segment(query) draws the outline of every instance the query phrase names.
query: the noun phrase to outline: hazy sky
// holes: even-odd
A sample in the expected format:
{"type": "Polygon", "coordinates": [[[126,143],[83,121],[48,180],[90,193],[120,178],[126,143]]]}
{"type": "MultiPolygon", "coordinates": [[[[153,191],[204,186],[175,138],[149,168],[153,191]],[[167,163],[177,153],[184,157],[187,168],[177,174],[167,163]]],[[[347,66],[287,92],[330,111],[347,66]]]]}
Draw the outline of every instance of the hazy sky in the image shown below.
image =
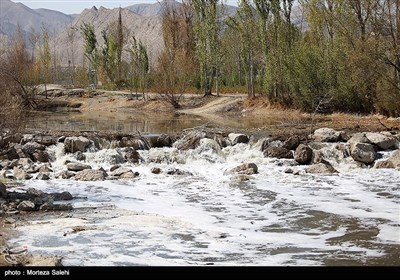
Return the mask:
{"type": "MultiPolygon", "coordinates": [[[[100,0],[11,0],[14,2],[18,2],[22,3],[27,6],[34,9],[41,8],[45,8],[60,11],[64,13],[69,14],[79,13],[86,8],[90,8],[93,6],[99,7],[102,6],[108,8],[124,7],[129,6],[134,4],[145,3],[156,3],[158,0],[110,0],[106,1],[100,0]]],[[[232,5],[236,5],[237,0],[228,0],[226,4],[232,5]]]]}

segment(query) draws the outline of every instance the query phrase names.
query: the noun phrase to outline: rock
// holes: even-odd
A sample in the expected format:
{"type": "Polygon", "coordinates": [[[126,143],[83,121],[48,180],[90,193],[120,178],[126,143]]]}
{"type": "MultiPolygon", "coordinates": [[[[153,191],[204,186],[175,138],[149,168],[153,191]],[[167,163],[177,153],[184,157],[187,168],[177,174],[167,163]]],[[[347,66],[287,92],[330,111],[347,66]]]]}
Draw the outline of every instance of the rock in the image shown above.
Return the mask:
{"type": "Polygon", "coordinates": [[[8,159],[11,160],[28,157],[30,155],[26,155],[22,150],[22,146],[19,144],[15,144],[7,150],[6,154],[8,159]]]}
{"type": "Polygon", "coordinates": [[[384,161],[380,161],[375,164],[375,168],[395,168],[400,169],[400,150],[396,150],[388,159],[384,161]]]}
{"type": "Polygon", "coordinates": [[[29,142],[22,146],[22,150],[25,154],[30,155],[38,151],[42,151],[45,150],[46,147],[43,145],[39,144],[35,142],[29,142]]]}
{"type": "Polygon", "coordinates": [[[133,179],[137,177],[139,177],[139,173],[138,172],[134,172],[131,171],[124,173],[119,176],[119,179],[133,179]]]}
{"type": "Polygon", "coordinates": [[[86,160],[86,156],[80,151],[77,151],[74,155],[75,159],[79,161],[84,161],[86,160]]]}
{"type": "Polygon", "coordinates": [[[396,139],[392,136],[385,135],[381,133],[366,133],[365,135],[368,140],[373,144],[379,147],[379,149],[384,150],[395,148],[397,144],[397,139],[396,139]]]}
{"type": "Polygon", "coordinates": [[[296,135],[292,136],[291,136],[288,138],[286,140],[283,144],[283,148],[285,148],[289,150],[295,150],[300,144],[300,137],[296,135]]]}
{"type": "Polygon", "coordinates": [[[199,146],[195,149],[198,154],[203,154],[204,152],[211,151],[214,153],[219,154],[221,154],[221,148],[217,141],[216,141],[212,139],[204,138],[200,140],[200,142],[199,146]]]}
{"type": "Polygon", "coordinates": [[[366,137],[365,133],[356,133],[348,140],[348,144],[349,142],[350,146],[352,146],[358,143],[364,143],[371,144],[370,140],[366,137]]]}
{"type": "Polygon", "coordinates": [[[11,160],[7,166],[7,168],[13,168],[18,165],[19,159],[13,159],[15,160],[11,160]]]}
{"type": "Polygon", "coordinates": [[[7,193],[6,187],[1,181],[0,184],[0,198],[7,198],[8,194],[7,193]]]}
{"type": "Polygon", "coordinates": [[[62,136],[58,138],[57,141],[59,143],[64,143],[66,138],[66,136],[62,136]]]}
{"type": "Polygon", "coordinates": [[[59,175],[58,177],[61,177],[63,179],[69,179],[75,176],[75,173],[70,171],[62,171],[59,175]]]}
{"type": "Polygon", "coordinates": [[[239,174],[250,175],[257,174],[258,172],[258,168],[256,164],[252,163],[246,163],[248,164],[243,164],[236,167],[226,172],[226,174],[239,174]]]}
{"type": "Polygon", "coordinates": [[[46,195],[46,193],[40,190],[33,188],[28,188],[26,192],[27,194],[35,196],[42,196],[46,195]]]}
{"type": "Polygon", "coordinates": [[[87,169],[77,173],[75,176],[75,180],[82,181],[102,181],[105,179],[105,175],[103,171],[99,170],[95,170],[87,169]]]}
{"type": "Polygon", "coordinates": [[[48,180],[50,179],[49,174],[45,173],[39,173],[36,178],[38,180],[48,180]]]}
{"type": "Polygon", "coordinates": [[[292,159],[293,158],[293,154],[292,151],[282,147],[268,147],[263,153],[265,157],[271,157],[280,159],[284,158],[288,159],[292,159]]]}
{"type": "Polygon", "coordinates": [[[56,256],[33,256],[29,258],[29,263],[25,264],[24,265],[28,267],[57,267],[62,266],[62,257],[56,256]]]}
{"type": "Polygon", "coordinates": [[[334,130],[335,129],[327,128],[322,128],[315,130],[315,131],[312,137],[314,141],[321,142],[338,142],[342,140],[342,138],[341,136],[343,132],[334,130]]]}
{"type": "Polygon", "coordinates": [[[10,217],[9,217],[5,219],[5,223],[8,224],[12,224],[16,223],[16,219],[14,219],[10,217]]]}
{"type": "Polygon", "coordinates": [[[65,138],[64,144],[65,146],[65,152],[68,153],[74,153],[78,151],[85,152],[88,147],[89,147],[91,143],[90,140],[85,137],[80,136],[78,137],[69,137],[65,138]]]}
{"type": "Polygon", "coordinates": [[[115,176],[118,177],[125,173],[129,172],[133,172],[128,168],[122,167],[118,168],[116,170],[112,171],[111,176],[115,176]]]}
{"type": "Polygon", "coordinates": [[[157,167],[153,167],[151,170],[151,173],[156,174],[160,174],[161,173],[161,169],[157,167]]]}
{"type": "Polygon", "coordinates": [[[73,200],[73,197],[71,193],[66,191],[65,192],[57,193],[52,193],[48,195],[52,196],[54,201],[66,201],[73,200]]]}
{"type": "Polygon", "coordinates": [[[48,155],[47,151],[42,151],[41,150],[34,152],[32,155],[32,157],[33,161],[38,162],[43,162],[41,163],[49,162],[49,153],[48,155]]]}
{"type": "Polygon", "coordinates": [[[193,174],[187,171],[184,171],[179,169],[173,168],[169,168],[171,169],[168,169],[166,173],[169,175],[180,175],[178,176],[187,175],[191,175],[189,176],[193,175],[193,174]]]}
{"type": "Polygon", "coordinates": [[[135,149],[131,148],[125,148],[124,151],[125,155],[124,156],[125,160],[131,163],[139,163],[139,162],[141,159],[140,155],[135,149]]]}
{"type": "Polygon", "coordinates": [[[39,209],[42,211],[69,211],[73,209],[72,205],[70,204],[61,204],[43,203],[45,204],[41,205],[39,209]]]}
{"type": "Polygon", "coordinates": [[[72,162],[67,164],[67,169],[70,171],[80,171],[88,169],[92,169],[93,168],[89,165],[81,163],[72,162]]]}
{"type": "Polygon", "coordinates": [[[244,134],[240,134],[230,133],[228,136],[229,139],[232,145],[233,146],[237,144],[242,143],[247,144],[249,142],[249,138],[248,136],[244,134]]]}
{"type": "Polygon", "coordinates": [[[45,135],[46,136],[37,135],[34,137],[34,141],[41,145],[48,146],[55,145],[57,143],[57,139],[56,139],[51,136],[45,135]]]}
{"type": "Polygon", "coordinates": [[[21,166],[26,169],[30,168],[33,162],[32,161],[30,158],[20,158],[18,161],[18,165],[21,166]]]}
{"type": "Polygon", "coordinates": [[[294,170],[290,168],[288,168],[284,170],[284,173],[289,174],[293,174],[294,172],[294,170]]]}
{"type": "Polygon", "coordinates": [[[164,135],[160,135],[155,139],[148,139],[151,144],[152,147],[154,148],[171,147],[173,142],[171,136],[162,134],[164,135]]]}
{"type": "Polygon", "coordinates": [[[194,149],[198,147],[201,139],[205,138],[206,134],[203,132],[192,130],[194,131],[191,131],[185,135],[180,139],[173,144],[173,146],[179,150],[185,150],[194,149]]]}
{"type": "Polygon", "coordinates": [[[308,173],[317,174],[331,174],[338,173],[338,171],[330,164],[326,162],[327,163],[322,163],[314,164],[306,168],[308,169],[304,170],[308,173]]]}
{"type": "Polygon", "coordinates": [[[35,204],[33,202],[26,200],[18,204],[17,209],[20,211],[35,211],[35,204]]]}
{"type": "Polygon", "coordinates": [[[32,178],[32,176],[26,172],[26,171],[19,167],[14,167],[13,169],[13,173],[14,177],[18,180],[28,180],[32,178]]]}
{"type": "Polygon", "coordinates": [[[115,165],[110,168],[110,172],[112,172],[117,169],[121,167],[120,165],[115,165]]]}
{"type": "Polygon", "coordinates": [[[294,159],[300,164],[304,164],[302,165],[308,164],[311,162],[313,155],[313,150],[309,147],[303,144],[300,144],[297,148],[294,154],[294,159]]]}
{"type": "Polygon", "coordinates": [[[53,172],[53,171],[49,165],[50,164],[44,164],[39,166],[34,170],[37,172],[45,173],[49,173],[53,172]]]}
{"type": "Polygon", "coordinates": [[[352,146],[350,152],[353,159],[356,161],[367,164],[371,164],[375,161],[377,154],[373,145],[365,143],[357,143],[353,145],[352,146]]]}

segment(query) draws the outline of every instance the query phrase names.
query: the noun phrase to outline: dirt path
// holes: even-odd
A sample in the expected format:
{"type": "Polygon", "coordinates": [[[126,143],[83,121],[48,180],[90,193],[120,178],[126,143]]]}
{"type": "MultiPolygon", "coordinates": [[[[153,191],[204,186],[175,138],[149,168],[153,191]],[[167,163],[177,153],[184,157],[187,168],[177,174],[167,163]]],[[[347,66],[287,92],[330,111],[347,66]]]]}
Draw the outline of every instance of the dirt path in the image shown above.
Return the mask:
{"type": "Polygon", "coordinates": [[[212,101],[207,103],[200,107],[180,110],[181,113],[197,115],[209,114],[213,114],[221,112],[228,112],[232,110],[233,108],[238,106],[240,102],[244,101],[245,97],[242,95],[232,95],[228,96],[223,96],[219,97],[212,101]]]}

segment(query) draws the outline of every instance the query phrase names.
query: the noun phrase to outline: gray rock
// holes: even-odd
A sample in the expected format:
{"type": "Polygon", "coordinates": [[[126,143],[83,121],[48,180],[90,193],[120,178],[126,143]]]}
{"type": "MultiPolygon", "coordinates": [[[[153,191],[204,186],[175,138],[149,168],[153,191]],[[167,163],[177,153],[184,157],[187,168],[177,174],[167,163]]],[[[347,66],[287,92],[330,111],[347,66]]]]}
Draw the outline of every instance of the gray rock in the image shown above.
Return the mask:
{"type": "Polygon", "coordinates": [[[365,133],[355,133],[348,141],[348,143],[352,146],[358,143],[364,143],[371,144],[370,140],[366,137],[365,133]]]}
{"type": "Polygon", "coordinates": [[[226,172],[226,174],[237,174],[250,175],[257,174],[258,172],[258,168],[256,164],[252,163],[247,163],[238,166],[226,172]]]}
{"type": "Polygon", "coordinates": [[[45,135],[46,136],[36,135],[33,140],[39,144],[46,146],[50,146],[55,144],[57,143],[57,139],[51,136],[45,135]]]}
{"type": "Polygon", "coordinates": [[[148,136],[146,137],[147,141],[152,145],[150,146],[154,148],[171,147],[172,145],[172,138],[168,135],[166,135],[162,134],[164,135],[160,135],[148,136]]]}
{"type": "Polygon", "coordinates": [[[331,174],[338,173],[338,172],[331,164],[327,163],[317,163],[319,164],[314,164],[308,167],[307,167],[305,171],[308,173],[317,174],[331,174]]]}
{"type": "Polygon", "coordinates": [[[34,152],[32,155],[32,157],[33,161],[38,162],[43,162],[41,163],[49,162],[49,154],[45,151],[37,150],[39,151],[34,152]]]}
{"type": "Polygon", "coordinates": [[[22,146],[22,150],[25,154],[30,155],[38,151],[44,151],[46,147],[35,142],[29,142],[22,146]]]}
{"type": "Polygon", "coordinates": [[[375,168],[395,168],[400,169],[400,150],[396,150],[396,151],[392,153],[392,154],[388,159],[383,161],[379,161],[375,164],[375,168]]]}
{"type": "Polygon", "coordinates": [[[151,170],[151,173],[156,174],[160,174],[161,173],[161,169],[157,167],[153,167],[151,170]]]}
{"type": "Polygon", "coordinates": [[[68,171],[62,171],[59,175],[58,177],[61,177],[63,179],[69,179],[75,176],[76,174],[74,172],[68,171]]]}
{"type": "Polygon", "coordinates": [[[110,168],[110,172],[112,172],[117,169],[121,167],[120,165],[115,165],[110,168]]]}
{"type": "Polygon", "coordinates": [[[66,191],[65,192],[57,193],[51,193],[50,196],[52,196],[54,201],[66,201],[73,200],[73,197],[71,193],[66,191]]]}
{"type": "Polygon", "coordinates": [[[233,146],[237,144],[242,143],[247,144],[249,142],[249,138],[248,136],[244,134],[240,134],[230,133],[228,136],[229,139],[232,145],[233,146]]]}
{"type": "Polygon", "coordinates": [[[72,163],[68,163],[67,166],[68,171],[80,171],[90,169],[92,169],[93,168],[89,165],[81,163],[71,162],[72,163]]]}
{"type": "Polygon", "coordinates": [[[131,163],[137,163],[142,160],[141,159],[140,155],[135,149],[131,148],[125,148],[124,151],[125,155],[124,156],[125,160],[131,163]]]}
{"type": "Polygon", "coordinates": [[[371,164],[375,161],[377,154],[373,145],[365,143],[357,143],[353,145],[352,146],[350,152],[353,159],[356,161],[367,164],[371,164]]]}
{"type": "Polygon", "coordinates": [[[342,140],[342,138],[341,136],[343,132],[341,131],[337,131],[333,129],[329,128],[322,128],[315,130],[315,131],[312,137],[315,140],[313,141],[322,142],[337,142],[342,140]]]}
{"type": "Polygon", "coordinates": [[[35,204],[33,202],[26,200],[27,201],[22,201],[22,202],[18,204],[17,209],[20,211],[35,211],[35,204]]]}
{"type": "Polygon", "coordinates": [[[185,171],[175,168],[171,168],[166,171],[166,173],[169,175],[176,175],[180,176],[189,175],[189,176],[193,175],[193,174],[187,171],[185,171]]]}
{"type": "Polygon", "coordinates": [[[26,172],[26,171],[19,167],[14,167],[13,169],[13,173],[14,177],[18,180],[27,180],[32,179],[32,176],[26,172]]]}
{"type": "Polygon", "coordinates": [[[5,219],[5,223],[8,224],[12,224],[16,223],[17,220],[10,217],[9,217],[5,219]]]}
{"type": "Polygon", "coordinates": [[[7,193],[6,187],[1,181],[0,183],[0,197],[3,198],[7,198],[8,194],[7,193]]]}
{"type": "Polygon", "coordinates": [[[19,159],[15,159],[10,161],[9,162],[7,166],[7,168],[11,168],[9,169],[13,168],[18,165],[19,159]]]}
{"type": "Polygon", "coordinates": [[[36,178],[38,180],[50,180],[49,174],[45,173],[39,173],[36,178]]]}
{"type": "Polygon", "coordinates": [[[288,137],[283,144],[283,148],[285,148],[289,150],[295,150],[300,144],[300,140],[299,136],[295,135],[288,137]]]}
{"type": "Polygon", "coordinates": [[[206,134],[204,132],[194,131],[196,130],[192,131],[191,131],[185,135],[180,139],[173,144],[173,146],[179,150],[185,150],[194,149],[198,147],[201,139],[205,138],[206,134]]]}
{"type": "Polygon", "coordinates": [[[85,152],[90,145],[91,144],[90,140],[85,137],[80,136],[78,137],[69,137],[65,138],[64,144],[65,146],[65,152],[68,153],[74,153],[78,151],[85,152]]]}
{"type": "Polygon", "coordinates": [[[300,144],[297,148],[294,154],[294,159],[300,164],[308,164],[311,162],[313,155],[313,150],[309,147],[303,144],[300,144]]]}
{"type": "Polygon", "coordinates": [[[397,139],[396,139],[392,136],[385,135],[381,133],[366,133],[365,135],[368,140],[373,144],[377,146],[382,150],[387,150],[393,148],[395,148],[397,144],[397,139]]]}
{"type": "Polygon", "coordinates": [[[41,205],[39,209],[42,211],[69,211],[73,209],[72,205],[70,204],[59,204],[47,203],[43,203],[45,204],[41,205]]]}
{"type": "Polygon", "coordinates": [[[49,164],[45,164],[38,166],[35,171],[38,172],[45,173],[49,173],[53,172],[53,171],[50,166],[49,164]]]}
{"type": "Polygon", "coordinates": [[[77,173],[75,176],[75,180],[82,181],[102,181],[105,179],[105,175],[103,171],[101,170],[95,170],[87,169],[77,173]]]}
{"type": "Polygon", "coordinates": [[[124,173],[119,176],[119,179],[133,179],[139,176],[139,173],[137,172],[127,171],[129,172],[124,173]]]}
{"type": "Polygon", "coordinates": [[[282,147],[268,147],[263,153],[265,157],[271,157],[281,159],[283,158],[287,159],[291,159],[293,158],[293,154],[292,151],[289,150],[282,147]]]}
{"type": "Polygon", "coordinates": [[[79,151],[75,153],[74,156],[76,160],[80,161],[84,161],[86,160],[86,156],[80,151],[79,151]]]}
{"type": "Polygon", "coordinates": [[[33,162],[30,158],[20,158],[18,161],[18,165],[21,166],[26,169],[30,168],[33,162]]]}
{"type": "Polygon", "coordinates": [[[118,168],[116,170],[112,171],[111,176],[115,176],[118,177],[125,173],[129,172],[133,172],[128,168],[122,167],[118,168]]]}

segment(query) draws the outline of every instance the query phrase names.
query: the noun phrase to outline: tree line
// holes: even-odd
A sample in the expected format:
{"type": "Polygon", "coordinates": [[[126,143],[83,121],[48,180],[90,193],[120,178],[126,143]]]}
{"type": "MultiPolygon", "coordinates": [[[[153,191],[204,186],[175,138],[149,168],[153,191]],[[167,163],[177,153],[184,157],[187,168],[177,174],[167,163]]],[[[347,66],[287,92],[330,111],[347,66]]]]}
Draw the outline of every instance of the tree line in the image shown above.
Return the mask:
{"type": "MultiPolygon", "coordinates": [[[[346,112],[366,114],[377,113],[396,117],[400,116],[400,1],[391,0],[238,0],[238,10],[233,14],[228,14],[223,0],[183,0],[179,4],[163,1],[162,22],[163,48],[154,65],[150,63],[146,47],[123,22],[120,9],[118,20],[102,32],[103,45],[99,45],[93,25],[83,24],[79,29],[85,41],[83,48],[89,67],[75,73],[75,83],[96,86],[100,83],[107,88],[128,88],[136,92],[155,91],[178,109],[184,92],[199,92],[205,96],[218,95],[222,92],[247,92],[249,99],[258,96],[268,99],[270,103],[299,109],[310,112],[346,112]]],[[[53,59],[48,48],[48,38],[43,31],[38,58],[35,63],[40,71],[40,81],[47,83],[50,78],[49,71],[53,59]]]]}

